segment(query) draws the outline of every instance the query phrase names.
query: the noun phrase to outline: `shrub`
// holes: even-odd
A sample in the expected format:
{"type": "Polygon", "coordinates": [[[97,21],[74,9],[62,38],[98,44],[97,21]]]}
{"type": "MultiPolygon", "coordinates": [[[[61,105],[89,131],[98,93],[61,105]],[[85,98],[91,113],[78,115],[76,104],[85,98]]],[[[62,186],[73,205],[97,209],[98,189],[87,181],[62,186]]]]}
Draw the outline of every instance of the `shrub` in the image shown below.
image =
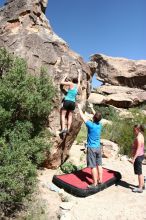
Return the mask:
{"type": "MultiPolygon", "coordinates": [[[[133,126],[136,124],[146,124],[146,118],[141,112],[138,108],[132,108],[134,109],[130,109],[130,111],[133,115],[133,119],[129,119],[121,118],[117,117],[116,120],[112,119],[113,124],[111,125],[105,125],[103,128],[102,134],[102,138],[105,138],[117,143],[119,145],[120,149],[120,153],[123,154],[130,155],[131,151],[131,146],[133,142],[134,137],[133,132],[133,126]]],[[[146,135],[146,132],[145,133],[146,135]]]]}
{"type": "Polygon", "coordinates": [[[62,164],[61,167],[60,167],[63,173],[71,173],[78,170],[78,167],[74,165],[70,162],[66,162],[62,164]]]}
{"type": "Polygon", "coordinates": [[[0,77],[1,77],[8,72],[9,72],[9,71],[13,64],[13,59],[12,55],[8,53],[5,49],[6,48],[0,48],[0,77]]]}
{"type": "Polygon", "coordinates": [[[77,144],[84,143],[82,142],[86,141],[87,137],[87,129],[84,123],[83,123],[79,132],[76,139],[77,143],[77,144]]]}
{"type": "Polygon", "coordinates": [[[114,119],[118,117],[118,114],[115,108],[111,106],[105,105],[106,106],[102,105],[104,106],[98,105],[94,105],[95,112],[96,111],[98,111],[102,113],[102,117],[105,119],[110,120],[114,119]]]}
{"type": "MultiPolygon", "coordinates": [[[[132,114],[133,115],[133,119],[124,118],[119,117],[118,113],[114,107],[110,106],[102,106],[94,105],[95,112],[96,111],[100,111],[102,114],[103,118],[105,118],[112,121],[112,125],[107,124],[103,126],[101,137],[112,141],[117,143],[119,145],[120,149],[120,153],[123,154],[130,155],[131,151],[131,146],[133,142],[134,137],[133,132],[133,126],[136,124],[141,124],[146,125],[146,118],[144,114],[142,113],[141,109],[142,109],[146,106],[144,105],[142,106],[143,108],[132,108],[129,110],[132,114]]],[[[83,124],[79,133],[76,140],[77,140],[77,144],[83,143],[83,141],[85,141],[87,137],[87,133],[85,124],[83,124]]],[[[91,112],[91,109],[87,107],[86,111],[91,112]]],[[[145,128],[145,134],[143,135],[146,135],[146,130],[145,128]]],[[[146,137],[145,139],[145,145],[146,143],[146,137]]]]}
{"type": "Polygon", "coordinates": [[[29,193],[33,191],[33,187],[36,180],[34,177],[36,176],[36,172],[35,167],[27,158],[21,149],[17,148],[12,148],[12,147],[5,144],[1,147],[0,156],[0,189],[1,187],[0,194],[0,202],[4,202],[4,203],[8,201],[10,203],[18,202],[22,202],[22,198],[26,196],[29,193]]]}
{"type": "MultiPolygon", "coordinates": [[[[43,70],[39,76],[34,76],[27,73],[27,67],[26,63],[23,59],[15,58],[8,53],[7,53],[5,49],[0,49],[0,126],[0,197],[1,207],[5,207],[9,204],[10,207],[17,205],[23,201],[23,198],[30,194],[33,190],[36,182],[36,167],[40,166],[45,158],[45,152],[49,150],[50,146],[46,140],[45,129],[48,117],[52,109],[52,101],[55,91],[51,80],[43,70]]],[[[48,134],[46,138],[49,138],[48,134]]]]}

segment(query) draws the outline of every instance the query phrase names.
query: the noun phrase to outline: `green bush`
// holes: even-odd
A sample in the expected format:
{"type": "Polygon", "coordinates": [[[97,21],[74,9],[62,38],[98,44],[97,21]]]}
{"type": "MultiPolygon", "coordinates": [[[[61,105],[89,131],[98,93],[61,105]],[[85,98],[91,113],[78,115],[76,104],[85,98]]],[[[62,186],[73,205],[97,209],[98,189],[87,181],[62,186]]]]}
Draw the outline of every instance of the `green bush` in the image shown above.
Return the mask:
{"type": "Polygon", "coordinates": [[[104,119],[111,120],[114,118],[114,119],[118,117],[118,114],[115,108],[114,107],[105,105],[106,106],[102,105],[104,106],[98,105],[94,105],[95,112],[96,111],[98,111],[102,113],[102,116],[104,119]]]}
{"type": "Polygon", "coordinates": [[[9,202],[9,203],[22,202],[22,198],[29,194],[29,193],[33,191],[33,187],[35,183],[36,179],[35,177],[36,175],[36,170],[34,165],[32,165],[31,161],[27,159],[27,158],[23,152],[23,151],[18,148],[12,148],[12,147],[5,144],[5,145],[1,146],[0,157],[0,202],[6,203],[9,202]]]}
{"type": "Polygon", "coordinates": [[[106,125],[102,126],[101,138],[105,139],[112,140],[114,130],[114,126],[109,124],[104,124],[106,125]]]}
{"type": "Polygon", "coordinates": [[[84,142],[85,140],[86,142],[87,136],[87,129],[84,123],[83,123],[79,132],[76,139],[78,145],[79,144],[80,144],[84,142]]]}
{"type": "Polygon", "coordinates": [[[5,48],[0,48],[0,68],[1,66],[0,71],[0,77],[1,77],[8,72],[9,72],[9,71],[13,64],[13,56],[6,51],[5,48]]]}
{"type": "MultiPolygon", "coordinates": [[[[136,124],[141,124],[146,125],[146,118],[144,114],[140,110],[144,108],[132,108],[128,111],[133,115],[132,119],[125,118],[120,117],[114,107],[110,106],[102,106],[94,105],[94,107],[95,111],[99,111],[102,113],[102,117],[112,121],[112,125],[107,124],[103,126],[101,136],[101,138],[107,139],[117,143],[119,145],[120,149],[120,153],[123,154],[130,155],[131,151],[131,146],[133,142],[134,137],[133,132],[133,126],[136,124]]],[[[78,144],[82,143],[86,140],[87,136],[87,132],[85,124],[83,124],[78,135],[76,140],[78,144]]],[[[87,108],[86,110],[91,113],[91,109],[87,108]]],[[[146,129],[144,135],[146,136],[146,129]]],[[[146,137],[145,139],[145,146],[146,144],[146,137]]],[[[145,106],[144,104],[143,107],[145,106]]]]}
{"type": "Polygon", "coordinates": [[[70,162],[66,162],[62,164],[61,167],[60,167],[63,173],[70,173],[74,172],[78,170],[78,167],[74,165],[70,162]]]}
{"type": "MultiPolygon", "coordinates": [[[[141,112],[138,108],[129,109],[133,116],[133,119],[128,119],[117,117],[115,121],[114,117],[112,120],[113,124],[111,125],[105,125],[103,128],[102,134],[102,138],[108,139],[118,144],[120,148],[120,153],[123,154],[130,155],[131,150],[131,146],[133,142],[134,137],[133,132],[133,126],[136,124],[146,124],[146,118],[141,112]]],[[[145,133],[146,135],[146,132],[145,133]]]]}
{"type": "Polygon", "coordinates": [[[5,208],[8,203],[11,207],[17,205],[23,201],[23,198],[30,194],[34,188],[36,180],[36,168],[41,165],[45,158],[46,151],[49,151],[50,145],[48,141],[49,136],[46,132],[45,126],[46,127],[48,116],[52,109],[52,100],[55,94],[55,90],[50,79],[43,70],[39,76],[34,76],[27,73],[27,65],[23,59],[15,58],[8,53],[7,53],[5,49],[0,49],[0,200],[1,206],[5,208]]]}

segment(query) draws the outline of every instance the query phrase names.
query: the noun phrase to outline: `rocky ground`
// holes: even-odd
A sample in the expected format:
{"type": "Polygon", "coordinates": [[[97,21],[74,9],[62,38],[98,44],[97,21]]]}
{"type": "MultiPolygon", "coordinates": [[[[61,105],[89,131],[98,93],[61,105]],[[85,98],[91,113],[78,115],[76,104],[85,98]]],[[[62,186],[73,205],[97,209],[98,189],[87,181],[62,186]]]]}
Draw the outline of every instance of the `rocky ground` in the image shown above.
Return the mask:
{"type": "MultiPolygon", "coordinates": [[[[114,185],[98,193],[91,196],[85,198],[81,198],[75,197],[67,193],[62,190],[58,192],[58,188],[53,188],[52,182],[52,178],[54,174],[58,174],[59,170],[53,170],[45,169],[39,173],[39,183],[40,195],[43,200],[48,204],[48,211],[46,217],[42,219],[55,220],[55,219],[68,220],[89,220],[87,219],[96,220],[112,220],[116,219],[121,220],[131,220],[138,219],[142,220],[146,219],[146,190],[143,191],[143,193],[133,193],[131,189],[133,186],[137,185],[137,178],[134,174],[132,164],[127,160],[120,160],[120,158],[115,159],[111,158],[105,159],[104,157],[103,162],[104,167],[118,171],[122,174],[122,178],[118,185],[114,185]]],[[[81,148],[80,145],[77,149],[77,145],[74,145],[72,149],[74,156],[80,160],[84,161],[84,156],[78,155],[81,148]]],[[[143,165],[143,172],[146,176],[146,165],[143,165]]]]}

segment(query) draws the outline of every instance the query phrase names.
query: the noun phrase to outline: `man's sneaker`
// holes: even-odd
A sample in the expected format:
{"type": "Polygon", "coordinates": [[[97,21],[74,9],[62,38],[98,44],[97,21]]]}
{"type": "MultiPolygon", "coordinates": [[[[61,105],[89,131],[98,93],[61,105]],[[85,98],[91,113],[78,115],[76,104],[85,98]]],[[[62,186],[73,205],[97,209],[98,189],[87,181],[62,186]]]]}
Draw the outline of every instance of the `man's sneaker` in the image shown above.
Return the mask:
{"type": "Polygon", "coordinates": [[[138,193],[142,193],[144,191],[142,189],[138,188],[134,188],[133,187],[132,192],[138,193]]]}
{"type": "Polygon", "coordinates": [[[89,190],[90,189],[95,189],[99,186],[97,185],[92,184],[87,186],[89,190]]]}

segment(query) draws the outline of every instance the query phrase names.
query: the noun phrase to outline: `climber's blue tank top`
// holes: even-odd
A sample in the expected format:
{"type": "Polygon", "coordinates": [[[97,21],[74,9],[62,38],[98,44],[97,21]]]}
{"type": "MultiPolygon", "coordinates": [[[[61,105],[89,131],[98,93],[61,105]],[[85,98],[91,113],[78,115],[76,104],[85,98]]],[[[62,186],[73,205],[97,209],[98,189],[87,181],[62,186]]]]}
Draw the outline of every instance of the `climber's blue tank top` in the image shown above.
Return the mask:
{"type": "Polygon", "coordinates": [[[68,90],[66,97],[65,95],[65,100],[71,101],[75,102],[76,100],[76,95],[77,97],[78,90],[76,85],[75,84],[73,88],[68,90]]]}

